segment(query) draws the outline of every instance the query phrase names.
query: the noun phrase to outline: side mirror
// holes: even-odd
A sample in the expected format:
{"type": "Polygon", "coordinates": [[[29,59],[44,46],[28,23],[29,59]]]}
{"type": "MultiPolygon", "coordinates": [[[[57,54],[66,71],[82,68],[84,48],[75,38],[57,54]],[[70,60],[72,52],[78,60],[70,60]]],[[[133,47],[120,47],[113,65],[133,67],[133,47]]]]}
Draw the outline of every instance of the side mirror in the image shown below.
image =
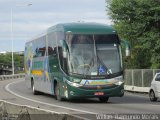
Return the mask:
{"type": "Polygon", "coordinates": [[[127,57],[130,56],[130,51],[129,42],[125,40],[121,40],[121,42],[125,47],[125,53],[127,57]]]}
{"type": "Polygon", "coordinates": [[[125,53],[127,57],[130,56],[130,51],[127,47],[125,50],[125,53]]]}
{"type": "Polygon", "coordinates": [[[68,49],[67,44],[65,40],[60,40],[60,44],[62,48],[62,53],[64,58],[67,58],[67,47],[68,49]]]}

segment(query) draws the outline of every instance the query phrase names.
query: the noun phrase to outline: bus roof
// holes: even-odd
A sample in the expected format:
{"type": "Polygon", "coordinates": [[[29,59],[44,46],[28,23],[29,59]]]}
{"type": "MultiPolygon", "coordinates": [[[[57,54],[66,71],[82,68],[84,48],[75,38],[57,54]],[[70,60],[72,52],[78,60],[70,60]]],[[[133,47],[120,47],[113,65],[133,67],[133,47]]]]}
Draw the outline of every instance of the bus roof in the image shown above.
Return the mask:
{"type": "Polygon", "coordinates": [[[109,33],[113,33],[116,31],[110,26],[105,24],[95,23],[64,23],[62,24],[58,24],[49,28],[47,31],[49,33],[55,31],[59,31],[66,32],[68,31],[73,33],[77,33],[90,34],[100,34],[109,33]]]}

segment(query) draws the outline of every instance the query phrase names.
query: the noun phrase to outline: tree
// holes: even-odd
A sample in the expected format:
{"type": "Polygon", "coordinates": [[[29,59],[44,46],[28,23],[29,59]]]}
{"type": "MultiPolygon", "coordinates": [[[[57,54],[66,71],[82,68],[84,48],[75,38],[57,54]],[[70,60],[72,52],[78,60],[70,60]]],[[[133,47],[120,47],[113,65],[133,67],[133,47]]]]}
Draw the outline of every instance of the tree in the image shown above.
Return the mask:
{"type": "MultiPolygon", "coordinates": [[[[24,56],[23,55],[15,54],[14,55],[14,61],[15,69],[17,70],[19,68],[23,68],[24,64],[24,56]]],[[[8,54],[0,54],[0,63],[7,65],[13,66],[12,65],[12,54],[10,53],[6,53],[8,54]]]]}
{"type": "Polygon", "coordinates": [[[12,57],[11,59],[11,54],[9,52],[8,54],[4,55],[6,54],[0,54],[0,63],[4,64],[11,65],[12,57]]]}
{"type": "Polygon", "coordinates": [[[160,66],[160,14],[160,0],[106,0],[106,5],[107,3],[106,9],[108,14],[112,20],[114,24],[114,26],[118,33],[121,39],[125,39],[129,40],[131,47],[131,56],[130,58],[125,60],[125,66],[128,68],[159,68],[160,66]]]}

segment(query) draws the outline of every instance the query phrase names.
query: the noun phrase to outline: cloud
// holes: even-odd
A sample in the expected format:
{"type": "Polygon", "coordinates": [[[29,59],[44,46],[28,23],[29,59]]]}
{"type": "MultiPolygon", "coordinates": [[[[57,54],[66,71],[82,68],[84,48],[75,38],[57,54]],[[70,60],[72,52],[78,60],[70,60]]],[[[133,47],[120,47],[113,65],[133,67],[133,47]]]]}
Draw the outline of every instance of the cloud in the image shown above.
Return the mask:
{"type": "MultiPolygon", "coordinates": [[[[96,11],[97,12],[86,12],[84,13],[82,12],[78,14],[76,14],[73,12],[69,13],[61,12],[62,11],[54,13],[52,12],[36,12],[28,13],[30,12],[22,13],[17,13],[13,15],[13,32],[16,37],[19,37],[26,36],[26,34],[28,34],[32,35],[37,34],[45,30],[49,27],[54,25],[58,23],[73,22],[83,21],[86,22],[98,22],[103,23],[107,22],[104,20],[106,20],[104,15],[96,11]]],[[[0,26],[4,28],[0,30],[2,34],[1,33],[0,37],[7,37],[9,32],[10,32],[11,23],[10,22],[10,18],[8,15],[8,20],[1,22],[0,26]]]]}
{"type": "MultiPolygon", "coordinates": [[[[105,0],[36,0],[32,1],[28,0],[23,1],[21,0],[3,0],[5,1],[0,1],[0,41],[5,41],[9,42],[10,38],[11,28],[11,9],[12,7],[13,17],[13,33],[15,40],[19,40],[24,41],[29,38],[31,38],[44,31],[49,27],[54,25],[58,23],[75,22],[79,21],[92,22],[99,22],[101,23],[112,24],[106,15],[105,6],[105,0]],[[33,5],[28,7],[22,6],[16,6],[19,5],[25,5],[29,3],[32,3],[33,5]]],[[[17,41],[17,45],[24,46],[23,42],[18,43],[17,41]]],[[[1,43],[0,45],[0,51],[2,50],[1,43]]],[[[16,50],[19,49],[23,49],[21,48],[16,48],[16,50]]]]}

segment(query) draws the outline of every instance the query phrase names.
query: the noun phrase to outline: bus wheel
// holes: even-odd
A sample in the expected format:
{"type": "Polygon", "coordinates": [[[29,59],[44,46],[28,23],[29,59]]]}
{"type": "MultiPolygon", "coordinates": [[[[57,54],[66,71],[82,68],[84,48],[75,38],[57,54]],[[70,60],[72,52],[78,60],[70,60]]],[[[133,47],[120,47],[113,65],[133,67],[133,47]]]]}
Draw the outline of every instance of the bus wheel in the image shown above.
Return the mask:
{"type": "Polygon", "coordinates": [[[107,103],[109,98],[110,97],[99,97],[100,102],[105,103],[107,103]]]}
{"type": "Polygon", "coordinates": [[[55,99],[61,101],[63,100],[61,96],[60,95],[59,84],[57,82],[55,85],[55,99]]]}
{"type": "Polygon", "coordinates": [[[31,83],[32,92],[34,95],[38,95],[38,91],[35,90],[34,81],[32,78],[31,83]]]}

